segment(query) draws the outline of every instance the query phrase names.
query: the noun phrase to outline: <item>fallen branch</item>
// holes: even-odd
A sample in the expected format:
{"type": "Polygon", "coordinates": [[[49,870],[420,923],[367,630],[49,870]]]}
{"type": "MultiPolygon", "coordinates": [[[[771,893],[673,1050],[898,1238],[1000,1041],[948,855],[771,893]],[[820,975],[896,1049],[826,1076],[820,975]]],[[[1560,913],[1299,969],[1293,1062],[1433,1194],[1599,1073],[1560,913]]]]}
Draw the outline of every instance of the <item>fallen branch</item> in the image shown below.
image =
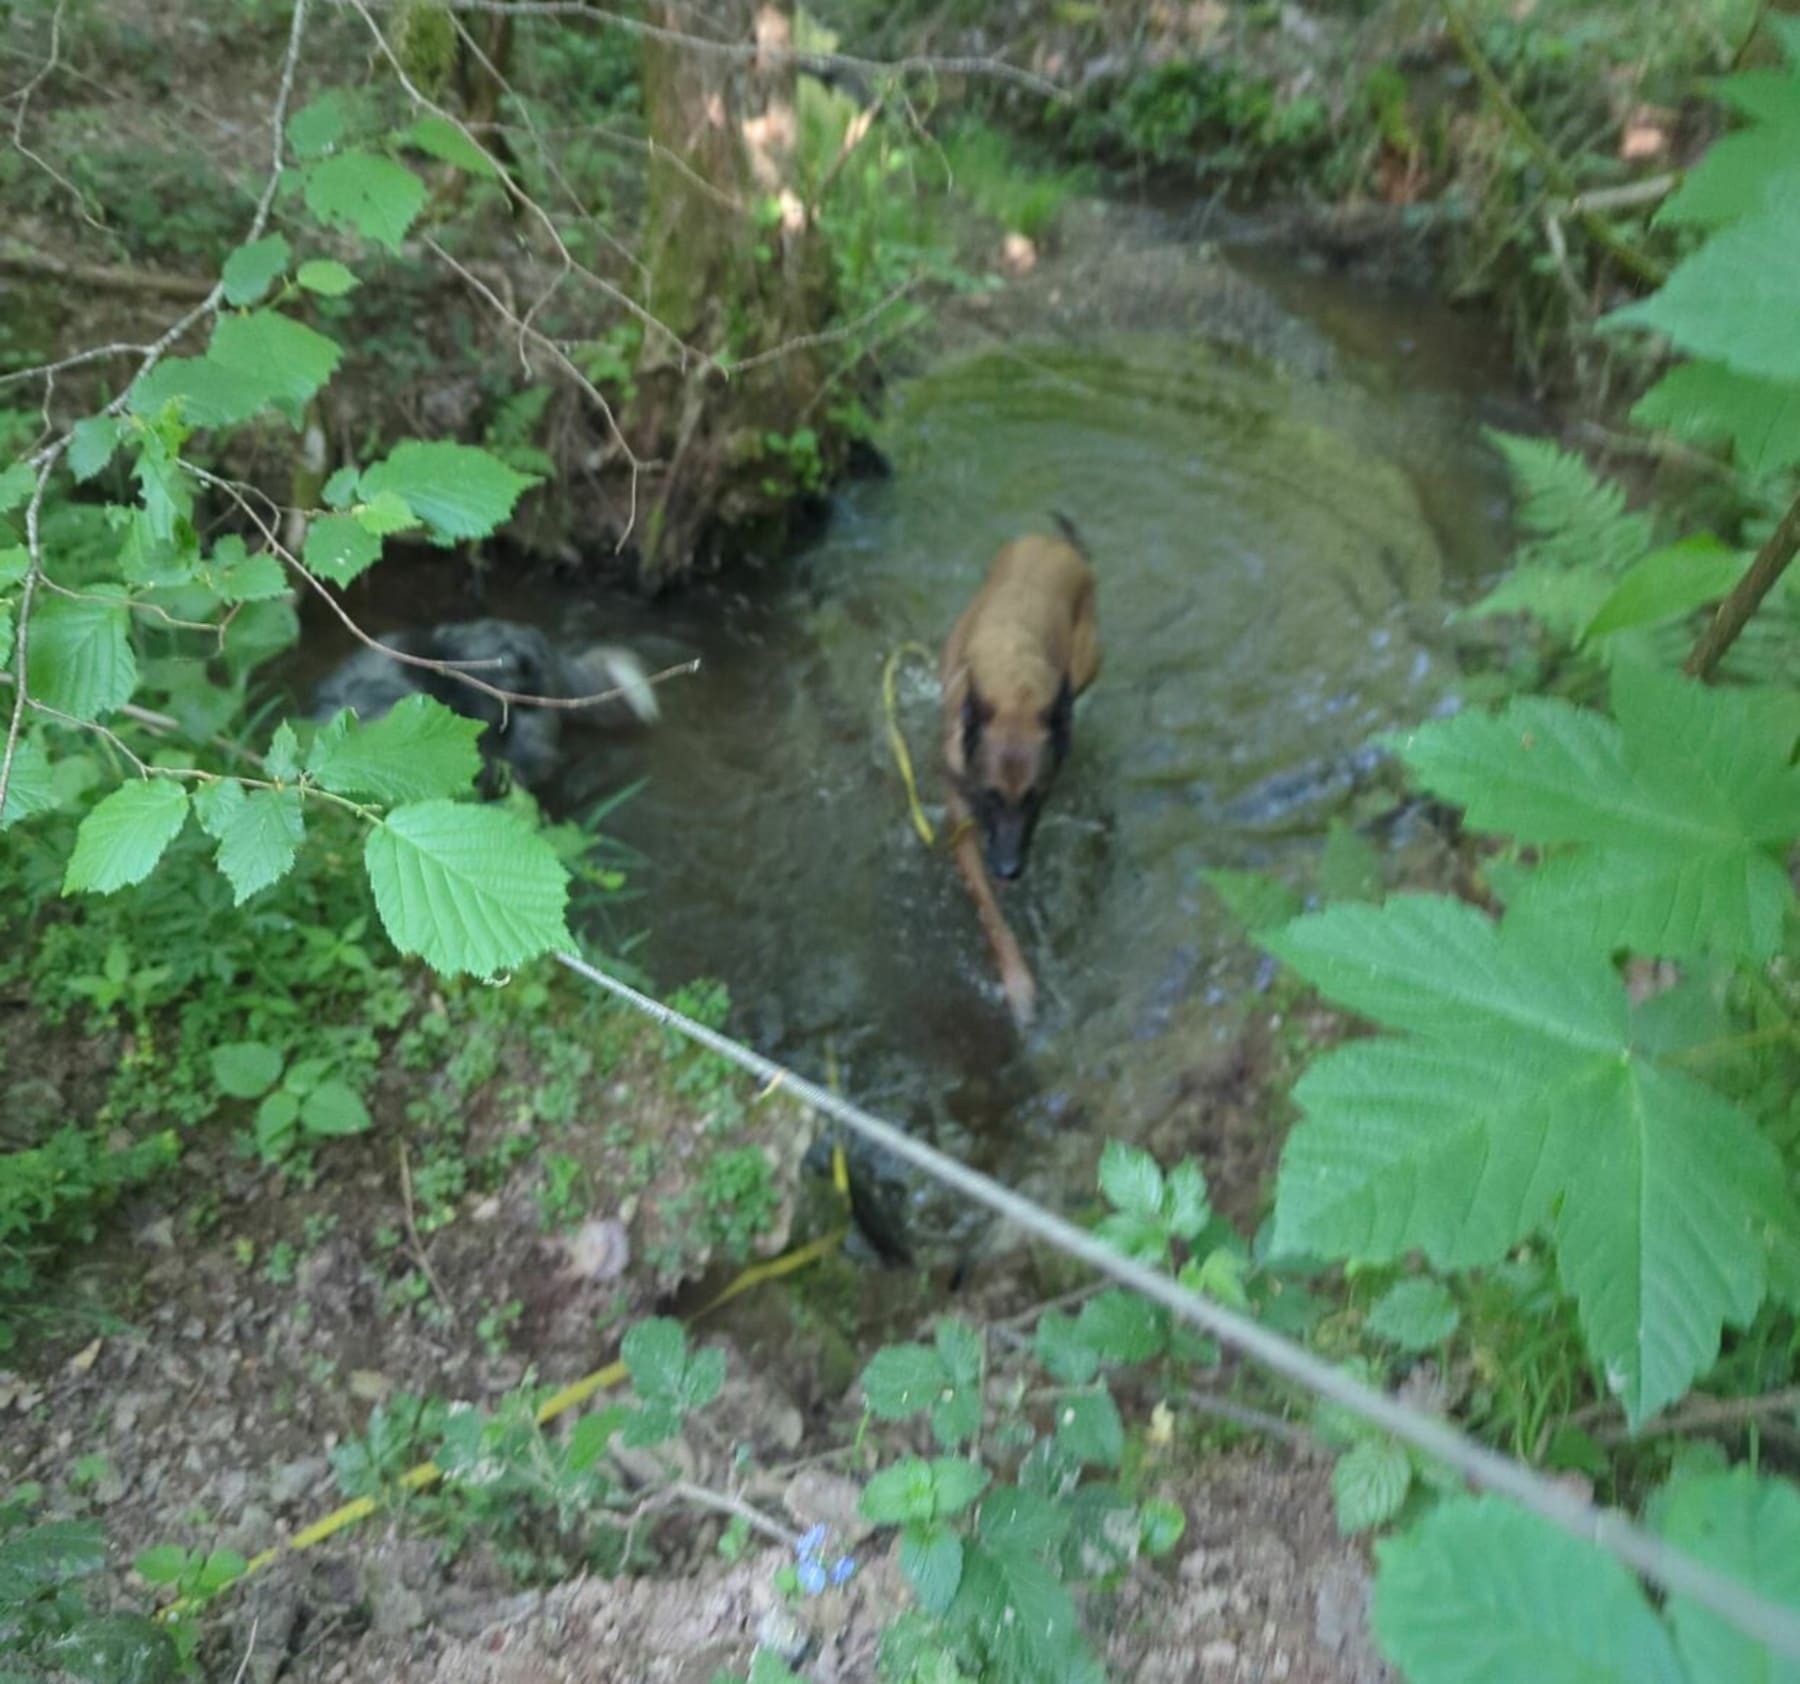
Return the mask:
{"type": "Polygon", "coordinates": [[[214,282],[168,272],[67,260],[11,244],[0,247],[0,273],[65,283],[82,287],[185,300],[206,299],[212,293],[214,282]]]}

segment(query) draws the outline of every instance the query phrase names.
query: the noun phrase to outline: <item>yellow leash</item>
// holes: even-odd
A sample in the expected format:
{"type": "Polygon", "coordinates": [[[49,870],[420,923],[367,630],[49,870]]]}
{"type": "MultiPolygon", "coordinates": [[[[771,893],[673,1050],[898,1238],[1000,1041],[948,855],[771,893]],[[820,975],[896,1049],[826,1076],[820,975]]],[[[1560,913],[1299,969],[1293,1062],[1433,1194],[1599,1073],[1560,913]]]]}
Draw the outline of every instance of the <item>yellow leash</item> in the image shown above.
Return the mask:
{"type": "Polygon", "coordinates": [[[930,664],[934,659],[931,652],[918,642],[908,642],[900,645],[890,654],[884,666],[882,692],[888,738],[906,791],[912,823],[923,844],[929,849],[935,845],[936,834],[923,809],[918,793],[914,770],[904,737],[898,725],[895,679],[900,662],[908,655],[917,655],[930,664]]]}

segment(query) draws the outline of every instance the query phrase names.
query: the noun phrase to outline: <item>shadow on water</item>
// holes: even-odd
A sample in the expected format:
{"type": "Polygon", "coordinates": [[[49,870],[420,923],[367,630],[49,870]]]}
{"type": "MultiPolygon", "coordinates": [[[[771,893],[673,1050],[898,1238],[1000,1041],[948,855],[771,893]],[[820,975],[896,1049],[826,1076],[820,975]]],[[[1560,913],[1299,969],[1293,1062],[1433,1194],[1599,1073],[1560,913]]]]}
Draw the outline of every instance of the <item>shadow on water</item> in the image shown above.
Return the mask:
{"type": "MultiPolygon", "coordinates": [[[[1370,736],[1446,705],[1457,676],[1443,633],[1447,613],[1499,562],[1504,491],[1478,426],[1521,421],[1511,401],[1468,373],[1487,364],[1476,324],[1311,283],[1288,301],[1320,324],[1326,359],[1299,369],[1185,332],[1068,332],[981,342],[893,391],[882,431],[894,476],[848,488],[821,543],[735,594],[707,588],[662,607],[491,588],[480,611],[518,615],[570,635],[631,640],[654,662],[701,656],[701,674],[665,688],[662,727],[616,738],[585,738],[550,801],[579,811],[633,778],[647,782],[608,827],[645,856],[642,962],[664,986],[705,974],[728,982],[739,1034],[812,1075],[834,1057],[848,1092],[976,1165],[1060,1203],[1086,1190],[1070,1167],[1093,1143],[1069,1138],[1071,1082],[1117,1077],[1118,1114],[1100,1119],[1106,1132],[1131,1134],[1132,1067],[1197,1000],[1228,1008],[1255,968],[1198,876],[1207,866],[1264,864],[1313,846],[1370,771],[1370,736]],[[1078,712],[1074,753],[1041,830],[1029,876],[1008,898],[1045,1002],[1039,1026],[1023,1044],[1008,1024],[970,906],[944,856],[927,854],[913,834],[883,731],[879,677],[889,650],[911,638],[938,645],[1001,542],[1046,524],[1053,507],[1080,524],[1096,562],[1105,666],[1078,712]]],[[[935,674],[905,668],[900,709],[927,802],[937,806],[935,674]]],[[[913,1190],[906,1222],[924,1253],[970,1242],[965,1215],[913,1190]]],[[[469,610],[420,598],[416,580],[403,607],[413,617],[469,610]]],[[[370,608],[370,625],[392,624],[391,585],[370,608]]]]}

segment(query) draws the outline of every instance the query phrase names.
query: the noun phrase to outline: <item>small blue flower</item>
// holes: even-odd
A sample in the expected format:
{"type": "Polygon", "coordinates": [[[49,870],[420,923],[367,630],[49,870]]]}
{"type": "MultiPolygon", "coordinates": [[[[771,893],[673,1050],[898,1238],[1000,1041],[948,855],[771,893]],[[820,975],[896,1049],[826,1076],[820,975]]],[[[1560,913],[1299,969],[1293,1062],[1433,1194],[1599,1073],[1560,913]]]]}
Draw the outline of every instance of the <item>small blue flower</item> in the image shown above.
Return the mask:
{"type": "Polygon", "coordinates": [[[808,1596],[817,1596],[825,1589],[827,1581],[825,1569],[816,1559],[809,1558],[802,1561],[798,1569],[799,1583],[808,1596]]]}
{"type": "Polygon", "coordinates": [[[832,1586],[841,1586],[851,1578],[855,1571],[856,1563],[850,1556],[842,1556],[835,1562],[830,1570],[829,1581],[832,1586]]]}
{"type": "Polygon", "coordinates": [[[800,1538],[795,1546],[796,1558],[803,1563],[809,1560],[817,1561],[821,1553],[827,1534],[828,1528],[822,1523],[812,1527],[800,1538]]]}

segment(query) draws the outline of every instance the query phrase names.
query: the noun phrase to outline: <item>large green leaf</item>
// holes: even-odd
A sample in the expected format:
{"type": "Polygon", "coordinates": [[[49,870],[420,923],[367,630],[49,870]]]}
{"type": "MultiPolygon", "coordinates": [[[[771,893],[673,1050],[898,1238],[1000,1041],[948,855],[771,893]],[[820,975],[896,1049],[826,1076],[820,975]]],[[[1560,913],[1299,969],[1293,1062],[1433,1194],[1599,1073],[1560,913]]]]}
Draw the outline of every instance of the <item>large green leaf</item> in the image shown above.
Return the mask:
{"type": "Polygon", "coordinates": [[[484,726],[479,721],[467,719],[422,694],[407,697],[374,723],[363,726],[347,713],[341,714],[319,733],[308,756],[307,770],[319,784],[338,795],[371,797],[392,803],[467,793],[480,770],[480,754],[476,745],[484,726]]]}
{"type": "Polygon", "coordinates": [[[543,837],[510,814],[495,808],[435,800],[398,808],[372,830],[365,847],[365,861],[379,912],[391,939],[402,952],[419,954],[439,972],[493,976],[570,941],[565,927],[568,875],[543,837]]]}
{"type": "MultiPolygon", "coordinates": [[[[8,779],[3,808],[0,812],[0,830],[42,811],[50,810],[58,804],[49,762],[41,743],[30,737],[22,737],[17,743],[8,779]]],[[[4,733],[0,728],[0,754],[4,754],[4,733]]]]}
{"type": "Polygon", "coordinates": [[[1621,665],[1611,686],[1617,723],[1557,700],[1525,697],[1493,716],[1472,712],[1420,727],[1401,746],[1405,762],[1426,788],[1465,807],[1470,823],[1536,845],[1573,844],[1529,875],[1511,904],[1517,914],[1552,921],[1574,939],[1679,959],[1711,951],[1766,959],[1779,945],[1782,918],[1794,895],[1780,856],[1800,830],[1800,771],[1789,764],[1800,725],[1800,696],[1713,689],[1667,673],[1621,665]]]}
{"type": "Polygon", "coordinates": [[[1665,624],[1726,595],[1750,565],[1750,554],[1733,550],[1712,537],[1701,535],[1655,551],[1629,569],[1584,629],[1584,638],[1598,638],[1629,629],[1665,624]]]}
{"type": "Polygon", "coordinates": [[[1411,1684],[1660,1684],[1689,1684],[1665,1629],[1629,1572],[1611,1556],[1493,1498],[1448,1500],[1408,1534],[1379,1543],[1373,1620],[1382,1649],[1411,1684]]]}
{"type": "Polygon", "coordinates": [[[1723,229],[1763,210],[1773,187],[1793,166],[1800,153],[1800,114],[1782,114],[1775,120],[1729,134],[1716,142],[1659,209],[1657,222],[1713,230],[1723,229]]]}
{"type": "Polygon", "coordinates": [[[349,584],[381,558],[382,540],[351,515],[332,514],[318,517],[309,524],[302,557],[313,573],[341,586],[349,584]]]}
{"type": "Polygon", "coordinates": [[[83,820],[65,873],[64,894],[85,890],[107,894],[145,879],[186,822],[190,799],[184,786],[169,778],[134,779],[103,799],[83,820]]]}
{"type": "Polygon", "coordinates": [[[465,130],[443,117],[427,114],[395,137],[401,144],[411,146],[476,175],[496,180],[500,174],[493,161],[465,130]]]}
{"type": "Polygon", "coordinates": [[[1754,478],[1772,475],[1800,461],[1800,382],[1784,382],[1743,375],[1717,363],[1693,362],[1676,367],[1642,397],[1631,413],[1640,426],[1659,427],[1696,443],[1729,439],[1744,470],[1754,478]]]}
{"type": "Polygon", "coordinates": [[[304,831],[301,796],[296,790],[253,790],[231,816],[218,840],[217,866],[233,887],[235,904],[241,904],[250,896],[280,880],[292,868],[304,831]]]}
{"type": "MultiPolygon", "coordinates": [[[[1776,1604],[1800,1611],[1800,1489],[1785,1481],[1758,1478],[1747,1468],[1737,1468],[1728,1473],[1683,1480],[1668,1493],[1659,1526],[1667,1540],[1776,1604]]],[[[1693,1680],[1732,1680],[1747,1684],[1800,1684],[1800,1659],[1774,1656],[1719,1615],[1685,1598],[1675,1597],[1668,1608],[1678,1647],[1693,1680]]]]}
{"type": "Polygon", "coordinates": [[[28,669],[30,693],[48,706],[80,720],[96,720],[128,702],[138,682],[138,668],[129,635],[129,610],[123,601],[100,600],[92,595],[80,598],[54,596],[40,600],[31,617],[28,669]]]}
{"type": "Polygon", "coordinates": [[[487,537],[511,514],[519,496],[538,480],[515,471],[484,450],[450,442],[407,441],[398,446],[385,460],[366,469],[361,476],[361,496],[369,502],[386,492],[396,494],[442,541],[487,537]]]}
{"type": "Polygon", "coordinates": [[[301,322],[267,308],[241,315],[227,314],[218,318],[207,359],[260,385],[264,398],[297,421],[309,399],[331,378],[341,360],[342,350],[335,342],[301,322]]]}
{"type": "Polygon", "coordinates": [[[290,246],[283,235],[273,234],[235,249],[227,258],[222,273],[224,296],[228,304],[239,307],[255,303],[265,295],[275,280],[285,273],[291,258],[290,246]]]}
{"type": "Polygon", "coordinates": [[[1345,905],[1299,921],[1268,945],[1331,998],[1407,1036],[1352,1043],[1316,1062],[1295,1089],[1304,1117],[1284,1152],[1276,1197],[1275,1250],[1391,1263],[1418,1249],[1439,1269],[1492,1265],[1529,1234],[1553,1231],[1565,1286],[1575,1295],[1591,1350],[1635,1423],[1679,1396],[1716,1356],[1723,1323],[1744,1324],[1763,1296],[1771,1228],[1794,1221],[1775,1152],[1742,1114],[1689,1077],[1658,1067],[1635,1042],[1627,992],[1604,956],[1554,928],[1509,919],[1504,926],[1447,897],[1398,896],[1379,909],[1345,905]]]}
{"type": "Polygon", "coordinates": [[[194,428],[210,428],[235,425],[255,415],[271,401],[270,389],[258,370],[230,367],[208,356],[195,358],[165,358],[131,387],[128,402],[134,414],[154,417],[170,399],[179,401],[182,418],[194,428]]]}
{"type": "Polygon", "coordinates": [[[425,184],[413,171],[387,157],[360,150],[340,152],[310,165],[305,172],[304,196],[309,209],[325,224],[361,234],[397,254],[408,230],[427,200],[425,184]]]}

